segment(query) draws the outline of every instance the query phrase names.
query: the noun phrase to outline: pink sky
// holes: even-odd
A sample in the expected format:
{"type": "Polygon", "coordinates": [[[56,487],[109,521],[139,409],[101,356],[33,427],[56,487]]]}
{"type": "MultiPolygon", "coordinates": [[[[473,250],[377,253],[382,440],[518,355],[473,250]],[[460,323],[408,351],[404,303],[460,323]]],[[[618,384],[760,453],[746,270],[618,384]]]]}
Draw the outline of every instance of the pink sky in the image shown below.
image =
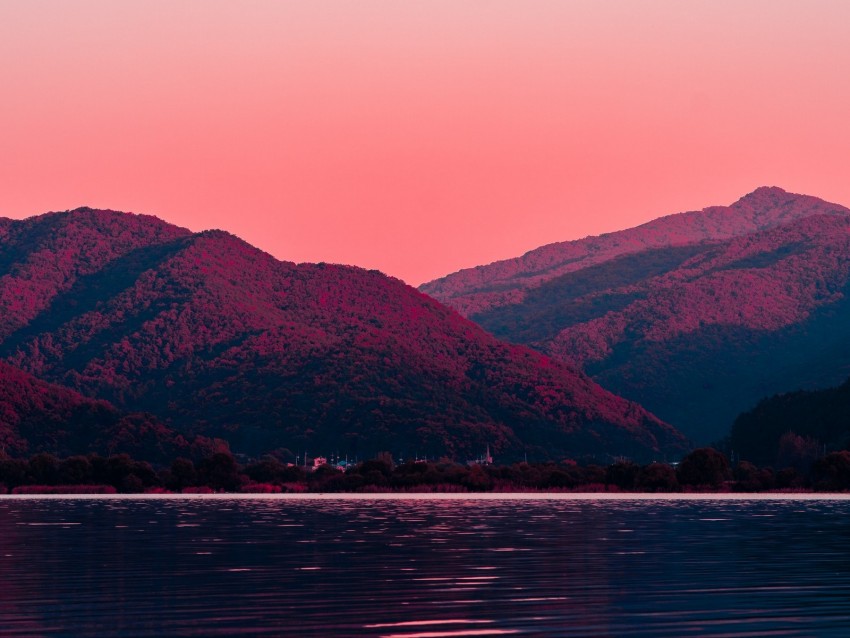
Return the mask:
{"type": "Polygon", "coordinates": [[[17,218],[84,205],[152,214],[192,229],[224,228],[284,260],[349,263],[379,269],[415,285],[458,269],[517,255],[543,244],[628,227],[668,213],[731,202],[760,185],[774,185],[850,205],[850,2],[714,1],[373,1],[77,1],[5,0],[0,7],[0,216],[17,218]]]}

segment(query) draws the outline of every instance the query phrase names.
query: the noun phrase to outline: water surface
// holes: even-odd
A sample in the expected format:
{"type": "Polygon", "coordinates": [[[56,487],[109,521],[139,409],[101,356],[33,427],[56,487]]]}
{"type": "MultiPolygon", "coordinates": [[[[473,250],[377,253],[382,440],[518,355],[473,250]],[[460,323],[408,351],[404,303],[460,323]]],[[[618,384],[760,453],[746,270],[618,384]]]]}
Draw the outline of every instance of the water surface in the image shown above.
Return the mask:
{"type": "Polygon", "coordinates": [[[510,498],[491,494],[479,499],[319,498],[0,498],[0,636],[213,636],[217,635],[380,636],[419,638],[458,636],[850,636],[850,502],[841,499],[709,498],[695,499],[510,498]]]}

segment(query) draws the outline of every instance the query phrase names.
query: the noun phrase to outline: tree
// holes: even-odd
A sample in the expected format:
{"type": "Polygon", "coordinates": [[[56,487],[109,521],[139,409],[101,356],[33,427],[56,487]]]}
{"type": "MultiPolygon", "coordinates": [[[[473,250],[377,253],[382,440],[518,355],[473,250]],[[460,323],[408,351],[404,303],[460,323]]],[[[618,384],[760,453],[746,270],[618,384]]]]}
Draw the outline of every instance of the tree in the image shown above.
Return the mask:
{"type": "Polygon", "coordinates": [[[747,461],[740,461],[734,468],[733,476],[736,482],[735,489],[741,492],[758,492],[768,490],[773,488],[775,482],[775,478],[772,470],[768,468],[759,468],[747,461]]]}
{"type": "Polygon", "coordinates": [[[701,486],[715,488],[720,487],[723,483],[731,478],[731,472],[728,460],[725,456],[713,448],[707,447],[694,450],[683,459],[677,469],[677,478],[680,484],[691,486],[701,486]]]}
{"type": "Polygon", "coordinates": [[[91,483],[93,479],[92,465],[88,458],[84,456],[73,456],[63,460],[60,464],[58,470],[59,480],[61,484],[82,484],[91,483]]]}
{"type": "Polygon", "coordinates": [[[634,489],[640,469],[639,466],[629,461],[621,461],[609,466],[606,471],[606,477],[605,482],[609,485],[614,485],[621,489],[634,489]]]}
{"type": "Polygon", "coordinates": [[[177,458],[172,463],[170,467],[170,481],[168,487],[173,490],[180,491],[187,487],[194,486],[197,482],[197,472],[194,464],[190,459],[182,458],[177,458]]]}
{"type": "Polygon", "coordinates": [[[347,476],[333,465],[325,464],[320,466],[308,475],[308,481],[312,490],[323,491],[342,491],[349,482],[345,480],[347,476]]]}
{"type": "Polygon", "coordinates": [[[669,465],[662,463],[652,463],[641,468],[636,479],[637,488],[643,491],[658,492],[668,492],[676,490],[679,487],[675,470],[669,465]]]}
{"type": "Polygon", "coordinates": [[[802,437],[790,431],[780,436],[776,465],[783,468],[792,467],[803,473],[807,473],[815,460],[821,456],[822,445],[819,441],[811,437],[802,437]]]}
{"type": "Polygon", "coordinates": [[[10,488],[16,487],[27,482],[28,466],[27,460],[19,459],[0,459],[0,484],[10,488]]]}
{"type": "Polygon", "coordinates": [[[492,487],[492,480],[483,467],[480,465],[475,464],[470,467],[468,473],[461,483],[471,491],[486,491],[492,487]]]}
{"type": "Polygon", "coordinates": [[[380,452],[376,455],[374,460],[382,462],[388,466],[390,471],[394,470],[395,464],[394,458],[391,453],[386,451],[382,451],[384,452],[380,452]]]}
{"type": "Polygon", "coordinates": [[[142,479],[132,472],[122,480],[119,492],[125,493],[142,493],[144,490],[144,485],[142,479]]]}
{"type": "Polygon", "coordinates": [[[383,457],[365,461],[360,464],[357,469],[359,473],[365,477],[373,473],[379,474],[384,479],[388,479],[391,475],[393,471],[393,466],[390,459],[389,461],[386,456],[389,453],[382,453],[383,457]]]}
{"type": "Polygon", "coordinates": [[[850,451],[844,450],[837,452],[833,452],[818,460],[812,465],[812,479],[815,489],[826,491],[838,491],[850,489],[850,451]]]}
{"type": "Polygon", "coordinates": [[[134,460],[127,454],[118,454],[110,456],[106,461],[104,469],[107,483],[114,486],[117,489],[121,490],[127,477],[134,472],[134,460]]]}
{"type": "Polygon", "coordinates": [[[251,480],[260,483],[278,483],[282,481],[282,477],[286,468],[283,463],[274,456],[266,455],[261,460],[248,464],[245,468],[245,472],[251,480]]]}
{"type": "Polygon", "coordinates": [[[39,453],[29,459],[29,472],[34,483],[46,485],[55,484],[58,480],[58,476],[59,460],[51,454],[45,453],[39,453]]]}
{"type": "Polygon", "coordinates": [[[228,452],[218,452],[200,462],[199,469],[199,474],[202,483],[215,490],[230,491],[235,491],[239,486],[241,482],[239,474],[239,467],[232,455],[228,452]]]}
{"type": "Polygon", "coordinates": [[[802,488],[805,483],[805,479],[798,469],[794,467],[785,467],[776,474],[775,484],[778,489],[793,489],[802,488]]]}

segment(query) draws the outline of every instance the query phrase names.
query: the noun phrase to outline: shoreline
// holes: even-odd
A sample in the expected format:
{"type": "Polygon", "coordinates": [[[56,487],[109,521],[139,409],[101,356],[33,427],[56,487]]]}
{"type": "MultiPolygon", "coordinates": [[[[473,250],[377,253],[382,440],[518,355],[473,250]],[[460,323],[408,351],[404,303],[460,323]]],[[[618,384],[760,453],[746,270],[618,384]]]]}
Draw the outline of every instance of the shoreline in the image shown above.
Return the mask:
{"type": "Polygon", "coordinates": [[[582,501],[586,502],[601,501],[723,501],[727,502],[764,501],[850,501],[850,493],[845,492],[743,493],[610,493],[588,492],[562,493],[426,493],[308,493],[292,494],[229,493],[197,494],[13,494],[0,495],[0,500],[199,500],[328,501],[403,501],[407,500],[426,501],[582,501]]]}

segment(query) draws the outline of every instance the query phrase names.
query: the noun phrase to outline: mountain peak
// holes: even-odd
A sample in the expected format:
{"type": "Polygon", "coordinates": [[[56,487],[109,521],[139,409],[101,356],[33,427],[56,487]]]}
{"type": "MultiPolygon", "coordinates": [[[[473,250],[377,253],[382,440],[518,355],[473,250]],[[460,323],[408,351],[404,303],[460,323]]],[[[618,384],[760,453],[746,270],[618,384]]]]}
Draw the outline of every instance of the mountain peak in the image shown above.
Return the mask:
{"type": "Polygon", "coordinates": [[[788,195],[789,193],[780,187],[776,186],[760,186],[750,193],[744,196],[744,198],[754,195],[774,194],[775,195],[788,195]]]}
{"type": "Polygon", "coordinates": [[[129,222],[134,222],[138,225],[143,225],[176,231],[180,234],[189,234],[189,230],[167,222],[154,215],[118,211],[111,209],[100,209],[87,206],[82,206],[64,211],[57,211],[28,218],[32,220],[63,219],[71,221],[78,221],[83,220],[92,222],[96,224],[125,224],[129,222]]]}
{"type": "Polygon", "coordinates": [[[787,192],[782,188],[775,186],[760,186],[753,191],[745,195],[736,201],[732,206],[738,206],[745,204],[755,207],[759,207],[770,206],[787,201],[799,198],[803,198],[807,196],[787,192]]]}
{"type": "Polygon", "coordinates": [[[582,239],[549,244],[533,250],[520,257],[500,261],[484,266],[462,270],[421,286],[420,290],[451,306],[467,317],[498,307],[521,303],[528,291],[560,276],[592,266],[617,257],[650,249],[722,240],[781,225],[800,218],[826,214],[848,216],[850,209],[811,196],[791,193],[775,186],[763,186],[746,195],[730,206],[711,206],[703,209],[664,216],[633,228],[582,239]]]}

